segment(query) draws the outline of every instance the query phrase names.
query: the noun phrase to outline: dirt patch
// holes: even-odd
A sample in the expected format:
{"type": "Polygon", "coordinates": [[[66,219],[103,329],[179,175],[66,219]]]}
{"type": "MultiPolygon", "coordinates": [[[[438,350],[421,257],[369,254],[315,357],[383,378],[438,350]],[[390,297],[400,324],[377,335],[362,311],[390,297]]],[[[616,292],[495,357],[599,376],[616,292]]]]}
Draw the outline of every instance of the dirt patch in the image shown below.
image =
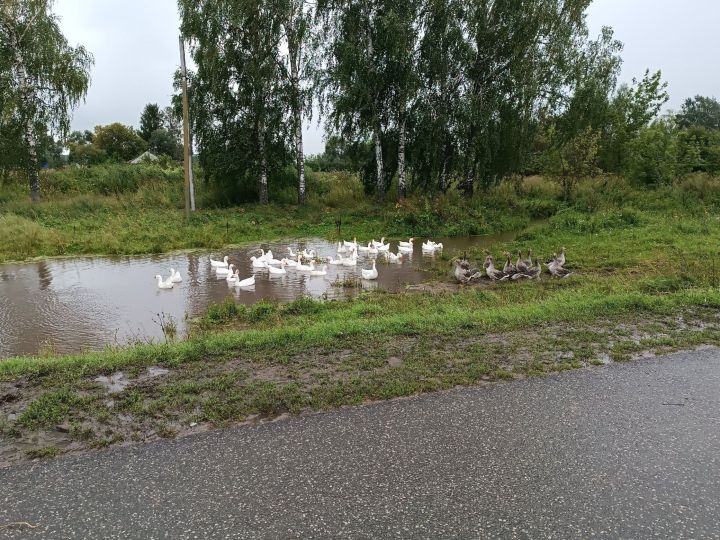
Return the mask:
{"type": "Polygon", "coordinates": [[[457,292],[462,286],[455,283],[436,281],[434,282],[430,282],[408,285],[406,287],[406,291],[410,292],[435,293],[442,293],[457,292]]]}

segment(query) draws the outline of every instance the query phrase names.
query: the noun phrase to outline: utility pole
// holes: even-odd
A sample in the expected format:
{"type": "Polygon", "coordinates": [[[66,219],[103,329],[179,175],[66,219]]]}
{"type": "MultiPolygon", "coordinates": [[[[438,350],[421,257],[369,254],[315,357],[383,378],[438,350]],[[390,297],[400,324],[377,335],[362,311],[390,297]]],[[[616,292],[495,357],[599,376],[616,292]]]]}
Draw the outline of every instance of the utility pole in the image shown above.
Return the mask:
{"type": "Polygon", "coordinates": [[[184,164],[184,180],[185,212],[186,218],[190,218],[190,213],[195,209],[193,177],[192,170],[192,151],[190,141],[189,110],[189,105],[187,83],[187,75],[185,57],[184,43],[181,36],[179,41],[182,76],[183,100],[184,164]]]}

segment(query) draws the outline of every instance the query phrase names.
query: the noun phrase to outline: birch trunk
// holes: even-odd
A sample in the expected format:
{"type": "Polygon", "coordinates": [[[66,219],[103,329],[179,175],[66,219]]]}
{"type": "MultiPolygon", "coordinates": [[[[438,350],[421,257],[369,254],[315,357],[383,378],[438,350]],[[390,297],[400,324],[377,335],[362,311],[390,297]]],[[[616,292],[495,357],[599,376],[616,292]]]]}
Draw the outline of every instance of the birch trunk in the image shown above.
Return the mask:
{"type": "Polygon", "coordinates": [[[406,195],[406,182],[405,159],[406,132],[405,120],[403,116],[399,130],[398,153],[398,184],[399,198],[404,199],[406,195]]]}
{"type": "Polygon", "coordinates": [[[38,169],[38,162],[36,145],[35,130],[31,117],[26,121],[25,136],[25,142],[27,149],[27,171],[29,182],[31,199],[34,203],[40,201],[40,183],[38,169]]]}
{"type": "Polygon", "coordinates": [[[27,73],[21,52],[18,46],[15,56],[16,69],[20,85],[23,107],[23,111],[26,116],[25,120],[24,139],[27,154],[26,159],[26,166],[28,177],[31,199],[34,203],[40,201],[40,183],[38,169],[37,144],[34,122],[34,108],[31,97],[32,93],[32,85],[27,73]]]}
{"type": "Polygon", "coordinates": [[[447,161],[447,156],[443,160],[442,169],[440,175],[440,189],[442,193],[446,193],[448,188],[447,161]]]}
{"type": "Polygon", "coordinates": [[[472,169],[470,169],[466,172],[462,188],[465,194],[468,198],[472,197],[474,189],[474,175],[472,169]]]}
{"type": "Polygon", "coordinates": [[[375,153],[376,163],[377,185],[377,193],[379,201],[384,201],[385,195],[384,170],[383,165],[383,160],[382,147],[380,135],[380,127],[377,126],[374,132],[375,153]]]}
{"type": "Polygon", "coordinates": [[[302,125],[302,120],[299,108],[295,111],[295,132],[297,159],[298,187],[298,201],[299,205],[304,206],[306,203],[306,192],[305,169],[303,144],[302,125]]]}
{"type": "Polygon", "coordinates": [[[298,203],[303,207],[306,203],[306,190],[303,143],[302,124],[302,118],[300,98],[298,61],[299,50],[290,50],[291,81],[293,96],[293,106],[295,149],[297,156],[298,194],[298,203]]]}
{"type": "Polygon", "coordinates": [[[259,190],[259,200],[260,204],[268,204],[268,187],[267,164],[267,158],[265,148],[265,139],[266,131],[263,123],[261,120],[258,125],[258,148],[260,155],[260,167],[259,190]]]}

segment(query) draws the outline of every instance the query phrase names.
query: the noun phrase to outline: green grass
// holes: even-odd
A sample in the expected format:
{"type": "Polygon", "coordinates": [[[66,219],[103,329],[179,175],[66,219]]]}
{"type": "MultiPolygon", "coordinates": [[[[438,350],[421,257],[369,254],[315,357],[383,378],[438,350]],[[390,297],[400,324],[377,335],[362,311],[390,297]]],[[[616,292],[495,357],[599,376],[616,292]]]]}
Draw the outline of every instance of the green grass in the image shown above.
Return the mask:
{"type": "Polygon", "coordinates": [[[17,419],[18,426],[30,429],[47,428],[55,426],[65,420],[68,416],[72,406],[77,405],[81,400],[77,395],[70,391],[65,390],[51,392],[45,393],[38,399],[32,402],[28,406],[17,419]]]}
{"type": "MultiPolygon", "coordinates": [[[[13,439],[30,440],[32,434],[68,421],[73,427],[68,437],[97,449],[122,441],[174,436],[196,421],[216,426],[249,418],[347,405],[467,385],[603,364],[605,360],[628,361],[643,353],[659,354],[703,344],[720,345],[720,262],[720,192],[715,181],[693,179],[690,183],[653,191],[637,190],[619,180],[600,179],[582,184],[571,206],[559,206],[547,222],[528,227],[514,241],[493,246],[493,253],[531,249],[546,259],[565,245],[569,266],[576,274],[564,280],[543,279],[531,282],[487,283],[450,292],[368,293],[347,301],[318,302],[304,298],[287,304],[261,302],[249,307],[227,302],[212,307],[192,324],[188,341],[145,345],[72,355],[13,358],[0,361],[0,383],[24,388],[20,401],[0,405],[0,412],[15,411],[17,418],[0,422],[0,430],[13,439]],[[169,368],[169,375],[132,385],[107,403],[108,397],[92,379],[123,369],[133,380],[153,364],[169,368]]],[[[553,198],[552,187],[537,178],[526,182],[520,193],[502,185],[489,196],[504,213],[515,203],[519,214],[529,219],[528,207],[553,198]]],[[[434,265],[437,280],[450,281],[453,253],[446,251],[434,265]]],[[[397,209],[387,207],[361,225],[387,227],[397,209]]],[[[434,219],[460,210],[440,204],[434,219]]],[[[467,254],[479,265],[486,254],[472,249],[467,254]]],[[[317,226],[311,220],[293,230],[317,226]]],[[[272,211],[252,207],[252,213],[272,211]]],[[[274,216],[273,225],[287,218],[274,216]]],[[[402,221],[409,216],[399,209],[402,221]]]]}
{"type": "Polygon", "coordinates": [[[288,237],[337,237],[336,221],[341,221],[341,236],[347,238],[446,236],[490,233],[518,229],[534,219],[551,215],[562,206],[554,184],[538,183],[518,198],[513,190],[503,186],[465,202],[456,193],[427,197],[411,197],[401,205],[378,205],[365,195],[358,177],[345,173],[308,173],[309,205],[303,208],[284,202],[292,198],[281,197],[270,205],[245,204],[227,208],[214,207],[214,187],[198,184],[199,210],[188,220],[184,219],[181,174],[179,170],[164,170],[154,165],[131,166],[114,165],[79,169],[70,168],[43,174],[44,199],[36,205],[29,202],[24,183],[18,182],[0,185],[0,262],[44,257],[86,254],[112,255],[157,253],[188,249],[217,249],[223,246],[288,237]]]}
{"type": "MultiPolygon", "coordinates": [[[[371,339],[379,335],[401,336],[427,333],[442,334],[463,327],[479,332],[496,332],[549,322],[584,321],[627,313],[665,313],[692,305],[719,305],[719,286],[720,216],[714,212],[713,199],[685,201],[685,187],[663,192],[639,192],[620,182],[588,183],[578,193],[575,207],[560,211],[545,224],[529,227],[513,243],[496,246],[495,253],[531,249],[546,258],[563,245],[568,249],[568,266],[578,273],[568,279],[521,283],[503,283],[453,294],[362,295],[353,301],[321,303],[305,299],[283,305],[263,302],[247,307],[230,302],[210,307],[194,328],[195,337],[182,343],[143,346],[61,357],[16,358],[0,361],[0,381],[35,372],[42,375],[58,371],[74,374],[107,372],[130,366],[162,365],[175,366],[209,357],[228,357],[239,351],[263,351],[272,347],[289,352],[328,345],[343,339],[371,339]],[[222,326],[225,331],[216,335],[212,329],[222,326]],[[599,194],[604,205],[597,204],[599,194]]],[[[453,253],[444,253],[436,265],[437,275],[444,279],[449,275],[453,253]]],[[[470,250],[470,255],[479,265],[485,254],[470,250]]]]}

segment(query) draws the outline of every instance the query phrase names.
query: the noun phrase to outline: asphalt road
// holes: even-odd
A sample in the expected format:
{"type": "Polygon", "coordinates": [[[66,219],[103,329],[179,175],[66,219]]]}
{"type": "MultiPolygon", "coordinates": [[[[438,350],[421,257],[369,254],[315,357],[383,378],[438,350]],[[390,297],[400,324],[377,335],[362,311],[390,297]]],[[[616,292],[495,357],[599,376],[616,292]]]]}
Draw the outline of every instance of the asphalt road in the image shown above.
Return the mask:
{"type": "Polygon", "coordinates": [[[691,353],[428,395],[192,436],[179,439],[0,469],[0,524],[25,520],[37,528],[0,529],[0,538],[62,538],[389,537],[534,538],[720,538],[720,350],[710,349],[691,353]]]}

